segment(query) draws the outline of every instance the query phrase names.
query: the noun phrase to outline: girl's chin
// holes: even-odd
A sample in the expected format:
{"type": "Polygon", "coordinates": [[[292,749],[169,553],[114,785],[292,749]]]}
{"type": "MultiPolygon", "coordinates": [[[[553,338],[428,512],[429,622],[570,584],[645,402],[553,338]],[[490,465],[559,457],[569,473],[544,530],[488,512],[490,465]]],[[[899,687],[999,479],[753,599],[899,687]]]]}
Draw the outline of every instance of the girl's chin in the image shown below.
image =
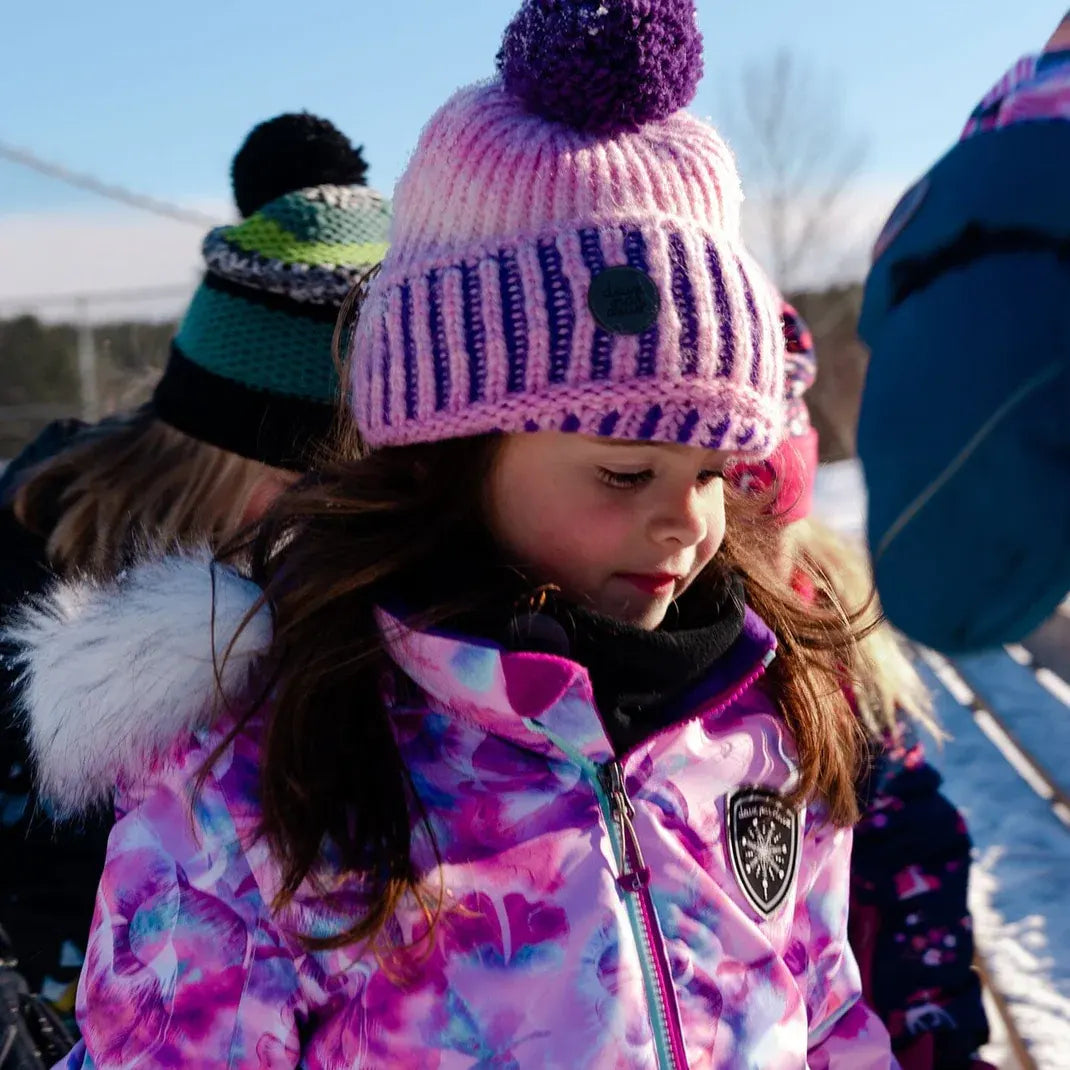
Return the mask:
{"type": "Polygon", "coordinates": [[[666,618],[666,613],[662,610],[649,613],[641,617],[637,617],[624,620],[624,623],[636,628],[647,631],[653,631],[658,629],[666,618]]]}
{"type": "Polygon", "coordinates": [[[645,596],[633,594],[626,598],[616,599],[607,599],[604,605],[594,607],[596,612],[631,626],[647,630],[654,630],[660,626],[667,614],[672,599],[668,596],[645,596]]]}

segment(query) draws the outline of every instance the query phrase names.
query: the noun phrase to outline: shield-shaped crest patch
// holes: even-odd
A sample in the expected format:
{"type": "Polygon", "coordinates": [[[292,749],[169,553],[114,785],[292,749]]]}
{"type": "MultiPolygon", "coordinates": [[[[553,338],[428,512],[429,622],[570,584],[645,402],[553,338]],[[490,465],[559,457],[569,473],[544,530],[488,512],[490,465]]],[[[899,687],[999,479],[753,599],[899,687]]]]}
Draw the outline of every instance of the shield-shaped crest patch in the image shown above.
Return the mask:
{"type": "Polygon", "coordinates": [[[736,880],[753,907],[765,917],[771,916],[785,900],[795,879],[798,863],[799,820],[797,812],[778,794],[766,788],[739,788],[727,796],[725,805],[728,851],[736,880]]]}

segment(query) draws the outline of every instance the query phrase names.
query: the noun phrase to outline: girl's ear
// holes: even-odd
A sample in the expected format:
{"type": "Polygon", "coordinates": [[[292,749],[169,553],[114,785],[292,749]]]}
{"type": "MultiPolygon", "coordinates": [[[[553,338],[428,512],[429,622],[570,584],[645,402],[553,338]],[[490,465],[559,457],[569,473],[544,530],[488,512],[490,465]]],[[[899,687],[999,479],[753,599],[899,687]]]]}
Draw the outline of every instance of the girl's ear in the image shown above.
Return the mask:
{"type": "Polygon", "coordinates": [[[274,468],[265,467],[261,475],[254,484],[245,502],[241,518],[241,528],[257,523],[279,495],[300,478],[296,473],[274,468]]]}

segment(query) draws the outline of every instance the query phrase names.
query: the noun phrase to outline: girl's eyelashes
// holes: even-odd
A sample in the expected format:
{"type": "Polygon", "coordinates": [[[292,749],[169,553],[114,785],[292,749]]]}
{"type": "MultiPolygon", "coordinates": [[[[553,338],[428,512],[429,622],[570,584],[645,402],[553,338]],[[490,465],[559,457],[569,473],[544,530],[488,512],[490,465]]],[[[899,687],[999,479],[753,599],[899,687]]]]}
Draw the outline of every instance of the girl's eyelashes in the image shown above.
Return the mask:
{"type": "MultiPolygon", "coordinates": [[[[621,472],[603,467],[598,467],[598,478],[611,487],[620,489],[635,490],[648,483],[654,478],[653,470],[644,470],[636,472],[621,472]]],[[[724,472],[717,470],[703,470],[698,473],[696,481],[700,486],[704,487],[724,477],[724,472]]]]}
{"type": "Polygon", "coordinates": [[[598,476],[601,481],[614,488],[630,490],[637,489],[648,482],[653,478],[653,473],[650,469],[637,472],[620,472],[602,467],[598,467],[598,476]]]}

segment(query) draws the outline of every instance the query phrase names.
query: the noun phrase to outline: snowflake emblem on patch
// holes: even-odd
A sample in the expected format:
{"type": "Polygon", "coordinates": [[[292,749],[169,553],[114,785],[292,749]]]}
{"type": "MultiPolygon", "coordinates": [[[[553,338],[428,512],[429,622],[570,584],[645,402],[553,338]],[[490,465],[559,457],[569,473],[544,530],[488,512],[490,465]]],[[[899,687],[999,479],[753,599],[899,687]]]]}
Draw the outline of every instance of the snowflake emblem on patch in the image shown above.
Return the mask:
{"type": "Polygon", "coordinates": [[[728,846],[733,873],[748,901],[763,917],[770,917],[786,899],[794,881],[798,865],[799,820],[797,812],[777,793],[761,788],[742,788],[728,794],[725,805],[728,846]]]}

